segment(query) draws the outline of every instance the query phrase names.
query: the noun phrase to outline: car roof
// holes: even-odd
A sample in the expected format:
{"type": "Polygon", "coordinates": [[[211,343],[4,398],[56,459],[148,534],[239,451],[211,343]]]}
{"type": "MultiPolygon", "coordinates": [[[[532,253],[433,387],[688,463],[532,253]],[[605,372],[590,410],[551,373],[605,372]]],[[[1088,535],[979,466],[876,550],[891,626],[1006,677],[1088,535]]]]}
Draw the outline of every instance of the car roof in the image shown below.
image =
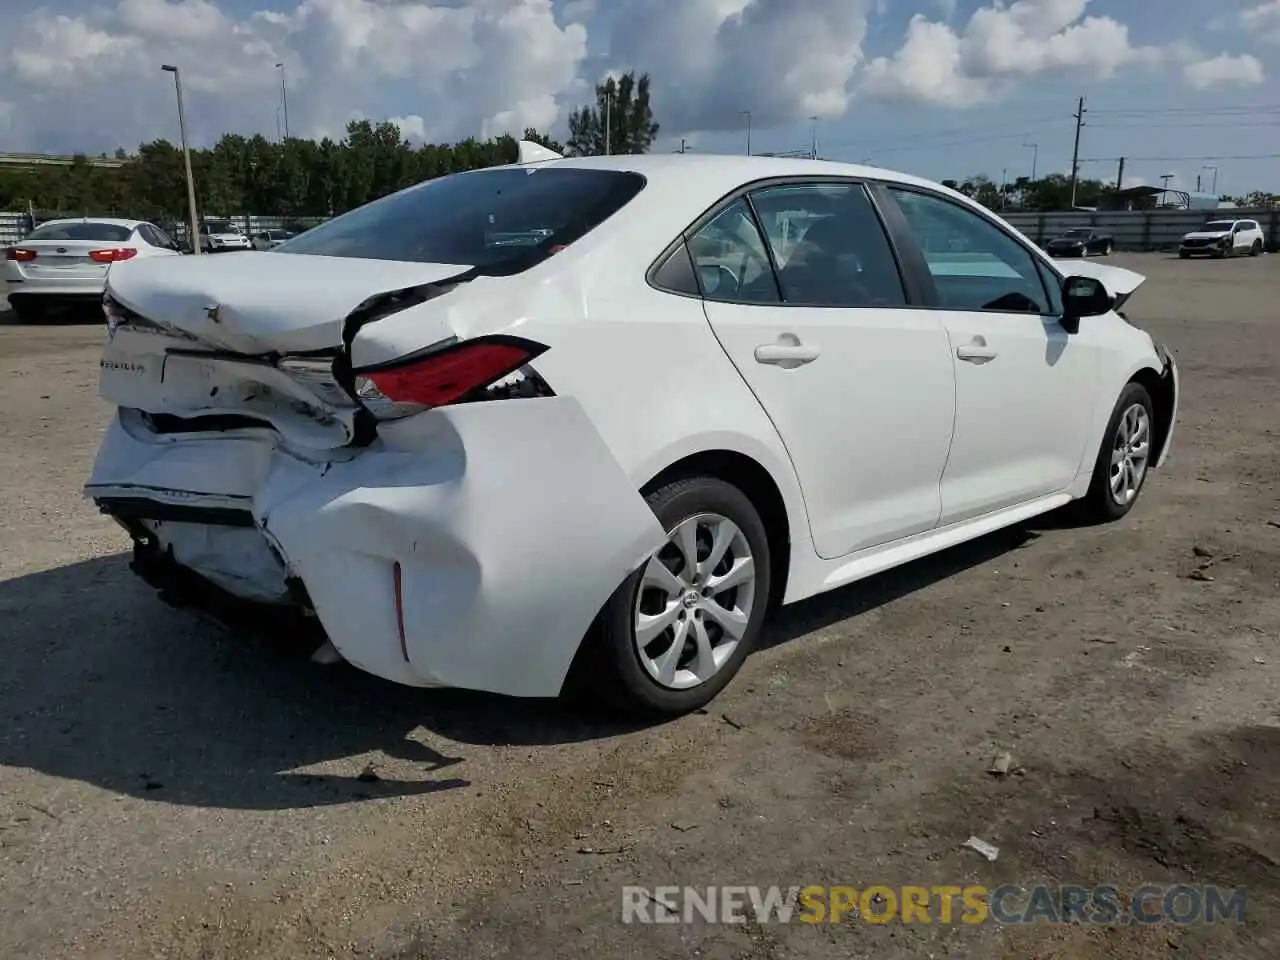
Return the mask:
{"type": "Polygon", "coordinates": [[[961,193],[947,189],[934,181],[887,169],[836,161],[758,156],[686,153],[682,154],[643,154],[561,158],[526,164],[527,167],[607,169],[639,173],[651,180],[675,179],[687,189],[700,193],[725,193],[752,181],[774,177],[835,176],[886,180],[938,190],[967,200],[961,193]]]}
{"type": "Polygon", "coordinates": [[[63,218],[44,221],[37,225],[37,228],[52,225],[62,225],[80,223],[90,223],[117,226],[132,229],[147,221],[100,217],[86,217],[84,218],[63,218]]]}

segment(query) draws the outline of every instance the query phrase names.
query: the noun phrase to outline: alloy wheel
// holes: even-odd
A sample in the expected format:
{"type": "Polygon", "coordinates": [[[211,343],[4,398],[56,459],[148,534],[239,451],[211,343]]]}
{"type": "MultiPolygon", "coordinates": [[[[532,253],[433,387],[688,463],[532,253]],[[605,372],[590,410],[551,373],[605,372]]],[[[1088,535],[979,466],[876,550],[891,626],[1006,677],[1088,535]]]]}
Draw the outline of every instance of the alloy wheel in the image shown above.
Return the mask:
{"type": "Polygon", "coordinates": [[[1131,503],[1137,496],[1147,471],[1151,445],[1150,415],[1146,407],[1139,402],[1129,406],[1121,417],[1116,431],[1111,458],[1109,482],[1112,499],[1121,506],[1131,503]]]}
{"type": "Polygon", "coordinates": [[[730,660],[746,632],[754,602],[756,583],[755,562],[747,537],[735,522],[718,514],[704,512],[681,521],[668,533],[667,542],[652,555],[644,568],[634,602],[634,632],[636,653],[647,674],[660,686],[674,690],[690,689],[709,680],[730,660]]]}

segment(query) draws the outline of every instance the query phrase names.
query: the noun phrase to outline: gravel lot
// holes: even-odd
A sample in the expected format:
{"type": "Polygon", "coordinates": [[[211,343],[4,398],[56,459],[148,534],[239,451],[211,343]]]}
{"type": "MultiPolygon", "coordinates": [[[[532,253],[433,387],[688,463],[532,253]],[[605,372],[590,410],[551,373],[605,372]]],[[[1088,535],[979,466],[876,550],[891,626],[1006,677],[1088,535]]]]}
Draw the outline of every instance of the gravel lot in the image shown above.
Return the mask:
{"type": "Polygon", "coordinates": [[[164,607],[125,570],[126,538],[78,494],[108,410],[95,397],[99,326],[0,327],[0,619],[0,957],[324,958],[329,957],[781,958],[814,957],[1128,958],[1280,956],[1280,415],[1280,258],[1191,263],[1145,254],[1114,259],[1149,275],[1129,314],[1177,352],[1185,383],[1172,460],[1128,518],[1111,528],[1077,529],[1051,517],[784,611],[766,631],[767,644],[710,712],[640,731],[601,727],[553,706],[397,688],[343,667],[316,667],[295,646],[236,638],[164,607]],[[1246,925],[1022,928],[944,925],[621,925],[622,885],[1030,883],[1036,881],[1120,886],[1181,881],[1250,887],[1246,925]],[[972,834],[1001,847],[993,864],[960,846],[972,834]],[[1014,773],[1001,779],[985,772],[997,750],[1012,752],[1014,773]]]}

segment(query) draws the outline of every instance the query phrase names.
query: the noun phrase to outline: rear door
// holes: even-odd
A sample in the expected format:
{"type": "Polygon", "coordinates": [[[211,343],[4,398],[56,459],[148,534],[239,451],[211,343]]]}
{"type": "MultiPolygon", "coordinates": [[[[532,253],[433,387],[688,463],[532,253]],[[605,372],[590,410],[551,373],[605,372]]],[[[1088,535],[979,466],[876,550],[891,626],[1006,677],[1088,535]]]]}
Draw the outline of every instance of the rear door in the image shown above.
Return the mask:
{"type": "Polygon", "coordinates": [[[954,407],[953,373],[945,328],[933,312],[913,309],[889,240],[865,186],[850,179],[776,183],[731,201],[691,234],[689,245],[698,269],[707,317],[722,346],[775,425],[791,457],[801,484],[817,553],[828,560],[934,528],[940,513],[939,485],[951,435],[954,407]]]}

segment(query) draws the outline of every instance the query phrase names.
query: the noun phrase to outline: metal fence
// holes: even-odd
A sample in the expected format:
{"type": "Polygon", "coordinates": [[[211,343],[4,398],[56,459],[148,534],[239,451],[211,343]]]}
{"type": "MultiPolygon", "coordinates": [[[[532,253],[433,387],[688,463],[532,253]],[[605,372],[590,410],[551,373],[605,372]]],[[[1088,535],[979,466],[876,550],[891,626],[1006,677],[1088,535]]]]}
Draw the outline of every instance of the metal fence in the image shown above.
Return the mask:
{"type": "Polygon", "coordinates": [[[1189,210],[1113,211],[1086,212],[1081,211],[1041,213],[1029,212],[1011,212],[1003,214],[1005,219],[1037,244],[1042,244],[1072,228],[1088,227],[1113,236],[1116,250],[1141,251],[1175,250],[1181,238],[1212,220],[1248,219],[1257,221],[1264,231],[1267,249],[1274,251],[1280,249],[1280,210],[1225,209],[1221,210],[1189,210]]]}
{"type": "MultiPolygon", "coordinates": [[[[1267,248],[1273,251],[1280,250],[1280,210],[1231,209],[1212,211],[1159,210],[1148,211],[1054,212],[1049,213],[1009,212],[1004,214],[1005,219],[1039,245],[1072,228],[1089,227],[1111,234],[1117,250],[1154,251],[1174,249],[1183,235],[1196,229],[1211,219],[1253,219],[1261,225],[1267,238],[1267,248]]],[[[292,225],[313,226],[326,218],[290,218],[247,215],[228,217],[208,215],[208,219],[229,220],[249,235],[265,230],[282,229],[292,225]]],[[[0,212],[0,246],[18,242],[23,238],[24,214],[0,212]]],[[[184,242],[187,230],[184,224],[170,221],[161,225],[172,231],[180,242],[184,242]]]]}

